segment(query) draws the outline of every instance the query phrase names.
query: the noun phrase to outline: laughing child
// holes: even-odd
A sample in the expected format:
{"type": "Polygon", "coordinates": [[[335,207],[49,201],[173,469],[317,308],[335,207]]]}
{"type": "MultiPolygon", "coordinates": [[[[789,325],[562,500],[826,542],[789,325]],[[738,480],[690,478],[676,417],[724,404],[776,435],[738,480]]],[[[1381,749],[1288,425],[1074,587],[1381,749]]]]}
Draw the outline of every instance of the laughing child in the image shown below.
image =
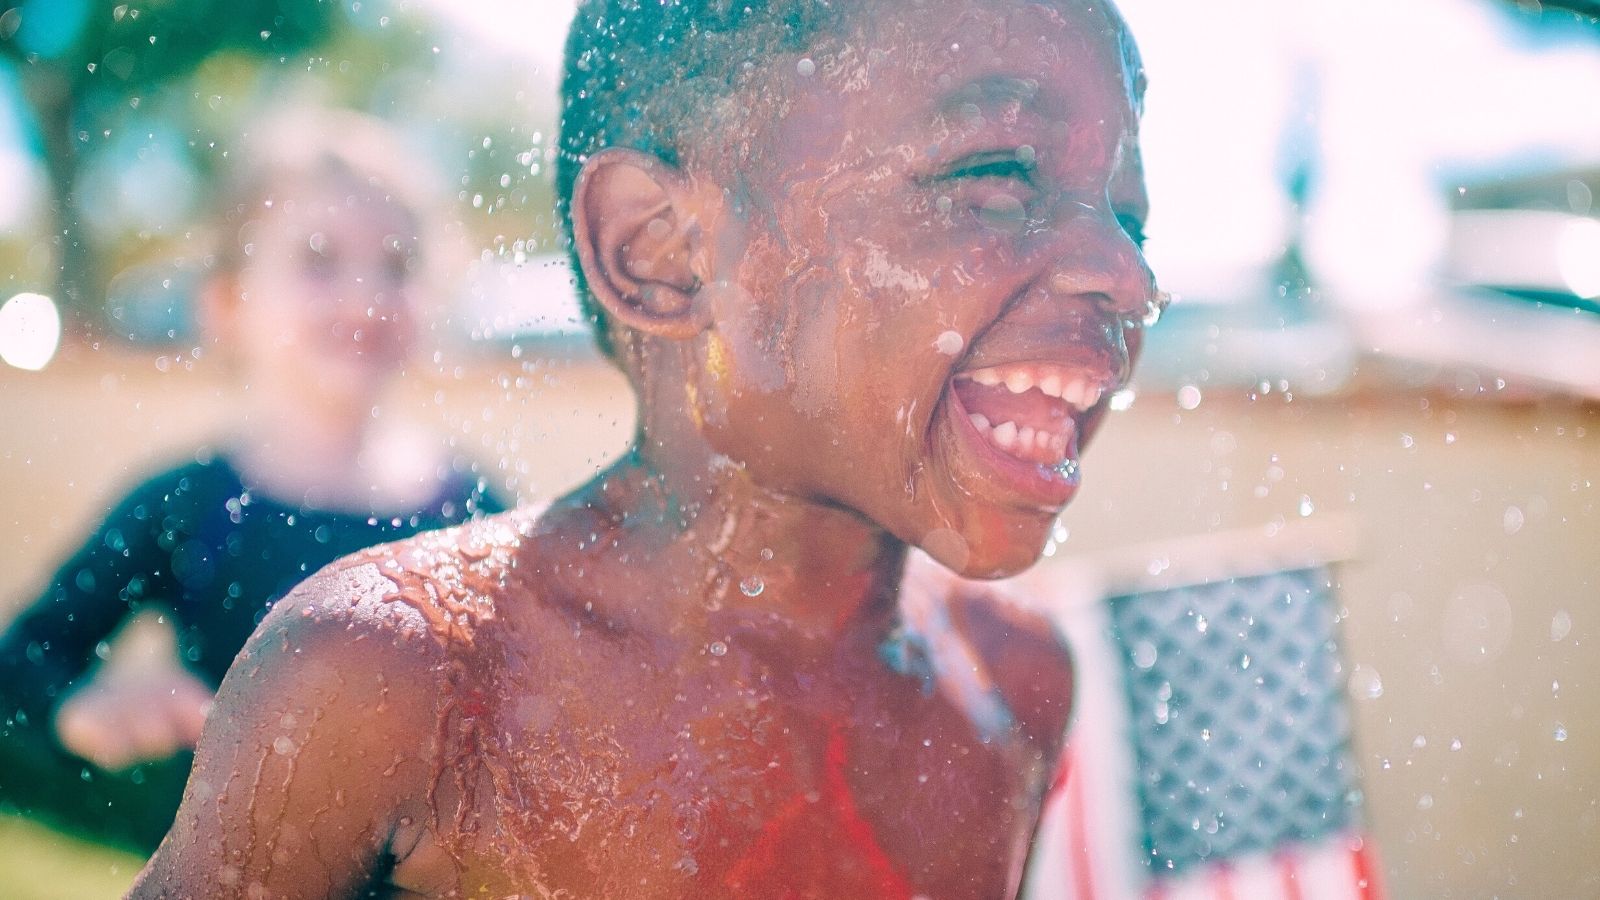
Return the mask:
{"type": "Polygon", "coordinates": [[[1110,5],[1082,0],[774,0],[767,2],[592,0],[580,6],[568,47],[559,189],[584,292],[609,352],[639,393],[639,433],[628,455],[544,512],[523,511],[373,550],[330,566],[273,609],[227,677],[208,724],[178,822],[134,889],[134,897],[216,896],[1000,898],[1016,895],[1069,718],[1069,657],[1046,623],[969,591],[932,595],[904,577],[911,546],[967,578],[1003,577],[1032,565],[1078,483],[1078,457],[1130,370],[1157,293],[1138,246],[1146,205],[1136,132],[1143,78],[1131,37],[1110,5]]]}

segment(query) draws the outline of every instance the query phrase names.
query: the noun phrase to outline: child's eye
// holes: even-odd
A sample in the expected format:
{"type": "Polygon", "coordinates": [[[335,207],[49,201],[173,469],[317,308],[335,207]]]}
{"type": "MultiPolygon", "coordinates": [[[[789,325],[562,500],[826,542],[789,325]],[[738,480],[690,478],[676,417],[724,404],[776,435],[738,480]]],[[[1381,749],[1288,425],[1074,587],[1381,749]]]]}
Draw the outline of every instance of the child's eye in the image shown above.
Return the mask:
{"type": "Polygon", "coordinates": [[[959,160],[934,178],[942,195],[937,205],[942,213],[949,213],[954,206],[968,210],[986,227],[1007,232],[1017,232],[1026,228],[1030,218],[1029,208],[1039,194],[1033,182],[1035,168],[1031,151],[1025,148],[1017,151],[1001,151],[977,154],[959,160]]]}
{"type": "Polygon", "coordinates": [[[946,172],[944,177],[948,179],[967,179],[1000,178],[1031,182],[1035,168],[1034,163],[1021,152],[1003,151],[1004,152],[979,154],[959,161],[946,172]]]}
{"type": "Polygon", "coordinates": [[[405,282],[409,278],[412,261],[411,254],[403,252],[389,252],[385,258],[385,273],[390,280],[397,283],[405,282]]]}
{"type": "Polygon", "coordinates": [[[305,272],[313,277],[323,279],[332,278],[336,271],[336,262],[331,251],[323,251],[311,250],[305,254],[303,264],[305,272]]]}
{"type": "Polygon", "coordinates": [[[1133,215],[1119,213],[1116,217],[1121,227],[1136,246],[1143,251],[1147,238],[1143,221],[1133,215]]]}

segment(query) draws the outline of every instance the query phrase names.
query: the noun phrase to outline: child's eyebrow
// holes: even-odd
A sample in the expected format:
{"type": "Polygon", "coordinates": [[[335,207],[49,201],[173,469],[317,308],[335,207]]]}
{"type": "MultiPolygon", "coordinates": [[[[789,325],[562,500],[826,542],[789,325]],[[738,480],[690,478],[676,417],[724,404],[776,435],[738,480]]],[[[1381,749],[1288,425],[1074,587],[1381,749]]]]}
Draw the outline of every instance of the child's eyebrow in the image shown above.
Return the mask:
{"type": "Polygon", "coordinates": [[[946,114],[959,113],[963,107],[976,106],[981,110],[1012,104],[1019,104],[1025,107],[1033,106],[1039,97],[1040,89],[1038,80],[999,75],[986,75],[970,81],[946,95],[939,104],[939,109],[946,114]]]}

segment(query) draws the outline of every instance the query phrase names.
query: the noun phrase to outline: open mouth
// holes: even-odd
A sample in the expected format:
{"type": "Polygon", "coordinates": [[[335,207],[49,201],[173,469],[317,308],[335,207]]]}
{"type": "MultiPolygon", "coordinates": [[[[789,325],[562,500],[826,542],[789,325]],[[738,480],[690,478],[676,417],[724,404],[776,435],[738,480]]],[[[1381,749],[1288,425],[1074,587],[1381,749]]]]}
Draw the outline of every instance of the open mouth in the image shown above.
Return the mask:
{"type": "Polygon", "coordinates": [[[1107,393],[1115,388],[1115,379],[1106,367],[1070,365],[1030,360],[957,372],[951,384],[951,411],[959,431],[965,431],[977,457],[989,464],[985,468],[1011,490],[1045,506],[1065,504],[1077,486],[1079,447],[1098,414],[1107,393]]]}

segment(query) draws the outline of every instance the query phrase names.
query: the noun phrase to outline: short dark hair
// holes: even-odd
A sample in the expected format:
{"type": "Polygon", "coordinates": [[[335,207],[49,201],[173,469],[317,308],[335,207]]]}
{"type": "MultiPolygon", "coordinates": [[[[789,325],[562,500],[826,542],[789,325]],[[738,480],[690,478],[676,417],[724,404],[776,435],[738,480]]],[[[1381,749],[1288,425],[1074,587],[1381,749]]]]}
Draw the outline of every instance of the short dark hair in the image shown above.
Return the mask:
{"type": "Polygon", "coordinates": [[[582,0],[572,24],[565,49],[559,153],[556,164],[557,207],[580,299],[602,352],[614,356],[605,315],[590,293],[578,259],[572,226],[571,200],[578,175],[586,159],[608,146],[636,149],[678,166],[694,140],[710,137],[717,126],[729,126],[728,117],[714,114],[714,103],[740,91],[782,55],[804,52],[825,30],[838,27],[849,9],[860,9],[865,0],[582,0]]]}

